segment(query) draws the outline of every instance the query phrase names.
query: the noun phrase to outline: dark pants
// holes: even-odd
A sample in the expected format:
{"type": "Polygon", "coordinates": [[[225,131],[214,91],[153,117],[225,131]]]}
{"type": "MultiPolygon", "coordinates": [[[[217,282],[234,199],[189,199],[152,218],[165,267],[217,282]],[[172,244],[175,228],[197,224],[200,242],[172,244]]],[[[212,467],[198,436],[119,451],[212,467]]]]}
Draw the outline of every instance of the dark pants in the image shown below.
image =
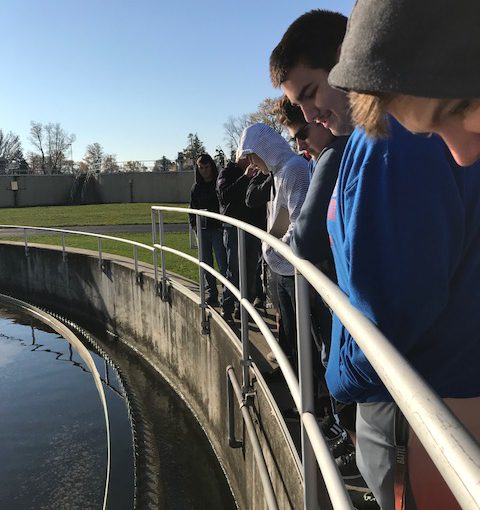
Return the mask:
{"type": "Polygon", "coordinates": [[[294,276],[286,276],[280,275],[272,271],[272,284],[275,286],[276,296],[278,300],[278,306],[281,317],[283,331],[283,335],[279,334],[279,342],[280,346],[286,355],[292,358],[294,366],[297,366],[296,331],[295,296],[295,281],[294,276]]]}
{"type": "MultiPolygon", "coordinates": [[[[227,268],[227,263],[225,250],[222,238],[222,228],[208,228],[201,230],[203,251],[202,258],[205,263],[213,267],[213,255],[215,252],[215,257],[220,273],[225,276],[227,268]]],[[[206,271],[205,272],[205,291],[206,299],[214,301],[218,299],[218,291],[215,277],[206,271]]]]}
{"type": "MultiPolygon", "coordinates": [[[[261,241],[247,233],[245,235],[245,244],[246,252],[245,259],[247,275],[247,300],[252,301],[258,296],[257,292],[262,289],[260,276],[257,271],[258,263],[261,253],[261,241]]],[[[227,278],[235,287],[239,288],[239,270],[238,247],[238,232],[236,227],[230,226],[224,226],[223,239],[226,252],[227,268],[227,278]]],[[[238,307],[238,302],[227,288],[223,302],[223,309],[232,312],[235,307],[238,307]]]]}

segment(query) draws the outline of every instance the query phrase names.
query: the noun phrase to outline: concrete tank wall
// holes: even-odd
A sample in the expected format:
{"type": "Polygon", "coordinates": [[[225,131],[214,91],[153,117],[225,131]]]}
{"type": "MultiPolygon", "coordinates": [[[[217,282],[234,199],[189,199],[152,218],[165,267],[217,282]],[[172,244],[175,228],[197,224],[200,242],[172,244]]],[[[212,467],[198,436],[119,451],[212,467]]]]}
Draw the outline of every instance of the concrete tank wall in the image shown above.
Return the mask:
{"type": "Polygon", "coordinates": [[[130,202],[170,202],[175,203],[188,202],[190,198],[190,192],[194,179],[194,174],[191,170],[182,172],[155,172],[100,174],[97,179],[91,179],[86,185],[71,175],[34,175],[0,176],[0,207],[19,207],[49,205],[68,205],[74,203],[107,203],[130,202]],[[16,182],[13,187],[18,189],[12,190],[12,182],[16,182]]]}
{"type": "MultiPolygon", "coordinates": [[[[70,250],[64,261],[59,249],[51,248],[30,247],[28,258],[21,243],[0,243],[0,291],[39,305],[58,311],[77,320],[95,321],[101,324],[121,341],[132,347],[159,371],[185,400],[206,432],[226,473],[240,509],[265,509],[263,491],[250,443],[243,428],[240,411],[236,406],[236,438],[246,440],[242,449],[229,448],[227,436],[226,369],[231,363],[240,379],[240,343],[228,326],[214,313],[211,319],[211,335],[200,335],[200,311],[198,297],[184,287],[174,283],[170,290],[170,302],[163,302],[156,293],[150,269],[143,265],[141,284],[137,282],[133,268],[128,259],[104,259],[104,267],[100,270],[96,254],[83,250],[70,250]]],[[[254,366],[252,370],[255,378],[255,396],[252,414],[280,509],[303,508],[301,477],[298,458],[282,420],[278,419],[278,410],[261,376],[254,366]]]]}

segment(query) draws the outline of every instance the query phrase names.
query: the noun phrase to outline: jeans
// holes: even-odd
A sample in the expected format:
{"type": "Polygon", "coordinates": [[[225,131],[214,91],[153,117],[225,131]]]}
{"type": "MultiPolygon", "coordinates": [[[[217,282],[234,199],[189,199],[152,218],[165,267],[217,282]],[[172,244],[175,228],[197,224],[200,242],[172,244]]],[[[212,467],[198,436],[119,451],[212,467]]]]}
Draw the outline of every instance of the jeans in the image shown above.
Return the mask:
{"type": "Polygon", "coordinates": [[[283,276],[272,271],[272,283],[276,288],[279,310],[281,317],[284,335],[279,335],[279,342],[280,346],[286,355],[292,358],[294,366],[297,366],[296,331],[295,295],[295,280],[294,276],[283,276]]]}
{"type": "MultiPolygon", "coordinates": [[[[220,273],[224,276],[226,276],[227,270],[227,264],[225,248],[224,248],[221,228],[201,229],[202,241],[202,258],[205,263],[213,267],[213,253],[215,253],[215,257],[220,273]]],[[[206,271],[205,272],[205,293],[206,299],[214,301],[218,300],[218,291],[215,277],[206,271]]]]}
{"type": "MultiPolygon", "coordinates": [[[[262,286],[260,276],[257,269],[259,260],[261,256],[261,241],[252,235],[245,233],[245,249],[246,251],[245,260],[247,275],[247,298],[251,303],[258,296],[259,288],[261,293],[262,286]]],[[[224,226],[223,238],[226,251],[227,261],[227,279],[239,289],[239,270],[238,247],[238,232],[236,227],[230,226],[224,226]]],[[[240,306],[230,291],[226,289],[223,302],[223,309],[232,312],[234,308],[240,306]]]]}

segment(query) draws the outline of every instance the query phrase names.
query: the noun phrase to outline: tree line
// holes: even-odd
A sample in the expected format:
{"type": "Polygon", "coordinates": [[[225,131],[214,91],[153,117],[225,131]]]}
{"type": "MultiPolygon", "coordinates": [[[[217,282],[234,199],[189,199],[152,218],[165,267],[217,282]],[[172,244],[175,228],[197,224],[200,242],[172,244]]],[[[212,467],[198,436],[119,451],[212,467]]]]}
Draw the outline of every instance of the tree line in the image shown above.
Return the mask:
{"type": "MultiPolygon", "coordinates": [[[[127,171],[145,171],[150,170],[142,161],[118,162],[115,154],[107,154],[101,144],[97,142],[87,145],[82,161],[74,161],[72,157],[72,146],[76,139],[75,134],[69,133],[58,123],[44,123],[32,121],[28,141],[33,149],[25,153],[19,136],[11,132],[5,132],[0,128],[0,174],[28,173],[46,175],[70,173],[93,174],[127,171]]],[[[213,156],[218,166],[223,167],[228,159],[234,159],[243,129],[250,124],[256,122],[264,122],[284,135],[284,128],[277,120],[274,113],[275,99],[266,98],[253,113],[236,116],[230,116],[223,126],[226,148],[217,147],[213,156]]],[[[198,156],[206,151],[204,144],[196,133],[188,133],[186,148],[179,152],[175,162],[163,156],[154,162],[151,171],[165,171],[189,169],[193,167],[198,156]]]]}

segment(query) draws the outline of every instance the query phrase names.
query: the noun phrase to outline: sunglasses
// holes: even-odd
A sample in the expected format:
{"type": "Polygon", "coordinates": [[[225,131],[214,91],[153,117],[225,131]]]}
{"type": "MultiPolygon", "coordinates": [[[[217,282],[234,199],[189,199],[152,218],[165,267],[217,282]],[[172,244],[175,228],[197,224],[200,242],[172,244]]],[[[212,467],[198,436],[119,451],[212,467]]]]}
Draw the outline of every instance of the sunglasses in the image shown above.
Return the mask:
{"type": "Polygon", "coordinates": [[[291,140],[293,143],[297,140],[301,140],[303,141],[307,139],[309,135],[310,127],[312,127],[308,123],[304,125],[294,134],[294,135],[291,140]]]}

